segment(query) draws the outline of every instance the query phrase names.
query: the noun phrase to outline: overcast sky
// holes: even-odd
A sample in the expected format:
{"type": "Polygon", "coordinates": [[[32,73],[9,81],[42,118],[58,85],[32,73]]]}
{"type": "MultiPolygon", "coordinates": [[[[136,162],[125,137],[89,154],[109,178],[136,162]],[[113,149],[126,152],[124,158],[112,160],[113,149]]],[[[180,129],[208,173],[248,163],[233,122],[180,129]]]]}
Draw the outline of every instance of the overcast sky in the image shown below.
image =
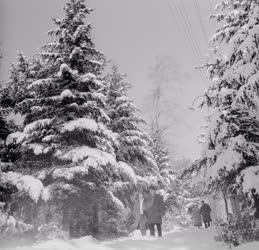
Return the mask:
{"type": "MultiPolygon", "coordinates": [[[[217,0],[88,0],[89,6],[96,9],[90,18],[94,28],[93,35],[97,48],[103,52],[106,56],[114,61],[127,76],[133,87],[130,94],[146,118],[148,113],[147,99],[150,93],[151,85],[151,80],[148,76],[157,56],[162,57],[168,55],[174,66],[173,75],[177,75],[168,86],[166,91],[168,100],[169,111],[168,115],[170,119],[168,140],[171,145],[171,149],[175,151],[178,157],[185,157],[194,159],[199,156],[201,148],[196,139],[200,132],[200,127],[203,123],[203,115],[200,110],[192,111],[188,108],[196,97],[203,93],[208,84],[208,80],[204,73],[194,69],[201,56],[205,61],[207,52],[207,40],[215,30],[215,24],[208,18],[217,0]]],[[[62,7],[66,0],[0,0],[0,39],[4,56],[1,67],[1,80],[8,78],[9,63],[14,62],[18,51],[22,51],[28,57],[34,55],[48,38],[46,34],[52,27],[51,17],[62,17],[62,7]]]]}

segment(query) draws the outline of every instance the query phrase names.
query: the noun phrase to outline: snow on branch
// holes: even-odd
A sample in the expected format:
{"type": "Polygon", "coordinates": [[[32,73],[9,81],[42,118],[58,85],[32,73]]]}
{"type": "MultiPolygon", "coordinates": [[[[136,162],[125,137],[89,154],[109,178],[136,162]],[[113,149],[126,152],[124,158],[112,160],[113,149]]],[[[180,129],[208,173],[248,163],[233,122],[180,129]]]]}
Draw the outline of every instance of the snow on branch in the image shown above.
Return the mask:
{"type": "Polygon", "coordinates": [[[45,119],[41,119],[33,122],[25,126],[24,131],[24,133],[28,134],[45,127],[51,125],[53,121],[53,119],[48,119],[49,118],[45,119]]]}
{"type": "Polygon", "coordinates": [[[8,135],[6,139],[6,145],[8,145],[14,143],[18,143],[18,144],[22,142],[24,139],[26,135],[25,133],[21,132],[17,131],[19,132],[15,132],[8,135]]]}
{"type": "Polygon", "coordinates": [[[111,191],[108,191],[108,193],[112,201],[118,210],[123,210],[125,208],[122,202],[120,201],[122,200],[120,200],[115,196],[114,195],[111,191]]]}
{"type": "Polygon", "coordinates": [[[95,148],[93,148],[86,146],[82,146],[78,147],[74,147],[70,150],[64,153],[65,152],[57,152],[56,154],[59,158],[72,161],[73,163],[77,163],[83,161],[84,161],[84,164],[91,166],[104,166],[109,164],[114,165],[116,164],[116,161],[113,155],[95,148]]]}
{"type": "Polygon", "coordinates": [[[59,168],[54,170],[52,174],[53,178],[56,179],[63,178],[70,181],[70,180],[74,179],[75,175],[78,174],[82,175],[87,175],[88,173],[88,168],[84,166],[75,166],[77,167],[65,168],[59,168]]]}
{"type": "Polygon", "coordinates": [[[127,163],[120,161],[117,163],[117,167],[119,172],[122,176],[127,178],[129,180],[134,184],[138,183],[137,182],[137,178],[136,175],[134,171],[127,163]]]}
{"type": "MultiPolygon", "coordinates": [[[[245,169],[241,172],[241,176],[243,180],[242,183],[243,191],[247,193],[252,190],[255,189],[258,194],[259,192],[259,165],[257,166],[252,166],[245,169]]],[[[239,178],[239,181],[241,181],[241,178],[239,178]]]]}
{"type": "Polygon", "coordinates": [[[62,127],[62,131],[60,132],[71,132],[77,129],[86,129],[95,132],[99,129],[99,127],[103,128],[103,125],[97,123],[94,119],[86,118],[82,118],[68,122],[62,127]]]}
{"type": "Polygon", "coordinates": [[[33,88],[44,87],[51,85],[53,83],[53,79],[49,78],[45,78],[47,79],[41,79],[37,80],[30,84],[27,88],[29,90],[33,88]]]}
{"type": "Polygon", "coordinates": [[[76,130],[87,130],[100,133],[104,135],[108,138],[115,142],[116,140],[116,134],[107,129],[102,123],[97,123],[94,119],[88,118],[79,118],[79,119],[67,122],[64,125],[61,129],[61,133],[70,132],[72,132],[76,130]]]}
{"type": "Polygon", "coordinates": [[[31,198],[36,202],[37,202],[40,197],[44,198],[48,197],[47,193],[48,191],[44,189],[44,187],[41,181],[29,175],[24,175],[10,171],[10,172],[5,173],[1,172],[0,175],[0,182],[4,184],[10,184],[16,186],[19,191],[28,193],[31,198]]]}

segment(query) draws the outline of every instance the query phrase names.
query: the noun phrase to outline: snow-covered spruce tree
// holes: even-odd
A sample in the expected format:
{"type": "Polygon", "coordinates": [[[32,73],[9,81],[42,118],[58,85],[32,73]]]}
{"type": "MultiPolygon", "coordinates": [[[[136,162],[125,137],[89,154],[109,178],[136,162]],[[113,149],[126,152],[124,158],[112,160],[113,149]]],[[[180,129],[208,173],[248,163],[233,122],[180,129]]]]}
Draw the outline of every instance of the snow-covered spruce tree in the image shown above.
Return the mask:
{"type": "Polygon", "coordinates": [[[186,205],[187,203],[185,196],[185,191],[181,181],[177,173],[173,168],[173,162],[172,162],[165,137],[166,132],[161,123],[161,121],[159,118],[160,108],[160,99],[159,95],[155,94],[156,92],[160,92],[160,87],[162,86],[157,86],[154,90],[155,101],[157,103],[156,107],[154,111],[154,115],[155,119],[151,122],[151,136],[153,144],[152,145],[152,152],[159,170],[160,181],[159,184],[162,194],[163,194],[167,209],[166,213],[163,219],[165,223],[163,223],[166,230],[171,230],[175,224],[181,223],[183,224],[187,223],[186,205]]]}
{"type": "Polygon", "coordinates": [[[230,0],[221,2],[216,8],[212,18],[219,22],[220,27],[212,38],[210,44],[213,52],[212,56],[213,60],[208,65],[208,72],[212,81],[212,85],[206,91],[204,104],[208,107],[211,112],[208,121],[208,133],[207,142],[205,148],[205,159],[207,159],[207,176],[208,183],[213,189],[221,190],[225,196],[231,193],[236,194],[238,189],[246,193],[255,188],[259,193],[259,163],[259,139],[258,135],[259,129],[259,20],[259,4],[258,0],[244,0],[236,1],[230,0]]]}
{"type": "Polygon", "coordinates": [[[155,159],[156,162],[160,171],[161,171],[164,169],[165,169],[169,168],[170,164],[169,161],[170,163],[169,153],[166,147],[165,143],[161,129],[157,127],[158,128],[153,128],[151,132],[151,137],[153,141],[153,144],[152,151],[154,155],[155,159]]]}
{"type": "MultiPolygon", "coordinates": [[[[24,125],[23,136],[18,139],[22,142],[24,153],[23,163],[20,168],[23,173],[29,174],[41,180],[48,192],[40,192],[39,197],[49,198],[49,203],[56,204],[54,218],[50,210],[42,209],[45,216],[45,222],[52,221],[62,221],[62,225],[68,230],[72,236],[76,236],[88,234],[97,235],[101,230],[98,226],[98,216],[108,207],[114,215],[124,206],[111,192],[114,179],[119,178],[116,167],[116,161],[113,146],[115,139],[114,135],[107,127],[109,119],[105,111],[105,97],[101,92],[103,85],[98,78],[101,72],[104,58],[94,45],[91,38],[91,25],[84,22],[86,17],[91,11],[85,5],[83,0],[72,0],[64,6],[65,16],[61,19],[54,19],[57,28],[49,33],[53,40],[44,46],[40,61],[44,62],[41,74],[37,74],[37,80],[32,81],[27,87],[27,96],[16,104],[16,110],[24,116],[24,125]]],[[[114,231],[110,229],[110,234],[116,233],[116,220],[114,231]]],[[[34,210],[36,217],[39,209],[34,210]]]]}
{"type": "Polygon", "coordinates": [[[19,52],[17,56],[17,62],[12,64],[11,63],[10,74],[8,81],[3,84],[3,88],[1,90],[1,105],[4,110],[7,113],[11,111],[16,112],[15,108],[17,103],[21,102],[24,97],[28,96],[29,92],[27,90],[27,86],[35,80],[37,79],[37,75],[40,73],[40,69],[37,64],[38,59],[29,59],[25,57],[23,53],[19,52]]]}
{"type": "Polygon", "coordinates": [[[144,176],[144,175],[156,173],[157,169],[150,147],[151,139],[147,133],[141,128],[141,124],[145,124],[145,122],[138,114],[139,110],[133,102],[127,95],[127,92],[131,85],[125,80],[125,76],[119,73],[117,66],[113,66],[111,74],[107,76],[106,81],[107,82],[105,90],[107,98],[107,112],[110,118],[110,122],[109,127],[113,132],[118,134],[118,143],[116,147],[116,157],[118,161],[122,161],[127,163],[134,169],[135,173],[144,176]]]}
{"type": "Polygon", "coordinates": [[[138,109],[129,97],[127,96],[130,85],[126,80],[124,75],[120,73],[117,66],[113,65],[111,68],[111,72],[105,77],[105,85],[104,92],[107,98],[107,113],[110,119],[109,126],[108,126],[113,132],[117,134],[117,143],[114,145],[115,149],[116,159],[118,163],[119,171],[124,182],[119,181],[116,186],[115,193],[131,211],[128,220],[125,222],[130,224],[131,217],[133,208],[136,201],[136,191],[143,189],[147,189],[151,183],[153,184],[157,182],[157,176],[158,170],[153,158],[150,146],[151,140],[148,134],[144,132],[140,125],[144,123],[144,120],[138,116],[138,109]]]}
{"type": "Polygon", "coordinates": [[[170,189],[171,184],[175,181],[176,177],[176,173],[174,172],[172,168],[172,164],[169,153],[164,136],[162,129],[159,126],[159,124],[155,125],[153,124],[151,129],[152,147],[152,152],[153,154],[161,176],[161,187],[165,188],[166,189],[170,189]]]}

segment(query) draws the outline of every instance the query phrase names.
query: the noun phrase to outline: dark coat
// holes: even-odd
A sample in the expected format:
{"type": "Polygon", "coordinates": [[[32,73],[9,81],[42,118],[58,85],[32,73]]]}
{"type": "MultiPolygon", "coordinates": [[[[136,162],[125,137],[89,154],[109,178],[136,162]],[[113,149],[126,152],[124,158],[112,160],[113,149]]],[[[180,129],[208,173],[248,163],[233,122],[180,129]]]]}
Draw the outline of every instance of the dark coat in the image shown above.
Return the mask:
{"type": "Polygon", "coordinates": [[[162,218],[165,213],[166,209],[165,204],[161,195],[156,194],[153,199],[150,203],[150,206],[147,206],[144,211],[145,214],[147,219],[147,224],[162,224],[162,218]]]}
{"type": "Polygon", "coordinates": [[[254,208],[255,210],[254,215],[255,219],[259,219],[259,195],[258,194],[254,194],[253,196],[254,202],[254,208]]]}
{"type": "Polygon", "coordinates": [[[202,216],[204,224],[206,222],[210,222],[212,221],[211,216],[211,209],[209,205],[207,204],[205,204],[201,206],[200,211],[200,212],[202,216]]]}

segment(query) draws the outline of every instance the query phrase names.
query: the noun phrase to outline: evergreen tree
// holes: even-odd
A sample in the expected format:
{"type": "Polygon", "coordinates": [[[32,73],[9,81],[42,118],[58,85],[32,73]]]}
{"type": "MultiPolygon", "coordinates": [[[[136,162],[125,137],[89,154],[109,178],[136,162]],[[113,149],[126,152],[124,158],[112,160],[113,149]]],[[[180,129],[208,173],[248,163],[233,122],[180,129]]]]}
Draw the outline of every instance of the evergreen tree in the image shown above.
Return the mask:
{"type": "Polygon", "coordinates": [[[257,175],[259,170],[258,165],[259,139],[258,135],[259,129],[259,95],[258,97],[259,83],[258,72],[259,68],[258,41],[259,41],[258,26],[259,6],[257,0],[246,0],[234,1],[231,0],[220,3],[216,8],[216,13],[211,17],[220,23],[220,27],[212,38],[210,43],[213,53],[212,55],[213,61],[207,64],[209,74],[212,81],[212,85],[208,89],[205,95],[205,100],[203,104],[210,108],[211,113],[208,119],[208,134],[204,158],[207,162],[207,179],[209,186],[214,189],[223,191],[224,196],[229,193],[235,194],[238,189],[247,192],[254,188],[259,192],[257,175]]]}
{"type": "Polygon", "coordinates": [[[107,102],[107,111],[111,121],[109,126],[112,131],[118,134],[118,143],[116,146],[116,157],[118,161],[122,161],[128,163],[134,170],[137,174],[144,175],[148,173],[152,174],[156,173],[157,169],[156,163],[154,162],[153,155],[150,148],[151,139],[148,134],[141,129],[141,124],[145,124],[145,121],[137,115],[139,111],[133,102],[127,96],[127,92],[130,87],[129,83],[126,82],[124,75],[120,74],[117,67],[113,66],[111,74],[106,78],[107,84],[106,88],[107,102]]]}
{"type": "Polygon", "coordinates": [[[3,87],[1,90],[1,104],[5,111],[8,112],[12,111],[15,112],[19,112],[16,109],[16,104],[22,101],[26,96],[29,97],[29,92],[26,90],[30,83],[37,79],[37,75],[40,69],[36,68],[35,59],[31,60],[25,57],[23,53],[19,52],[17,56],[17,62],[12,64],[10,70],[10,76],[7,82],[5,82],[3,87]]]}
{"type": "Polygon", "coordinates": [[[172,168],[172,162],[170,162],[170,157],[169,152],[167,148],[166,142],[163,135],[162,129],[158,125],[154,126],[153,124],[151,131],[152,145],[152,152],[154,156],[154,158],[159,170],[159,174],[161,175],[160,182],[161,187],[165,188],[166,190],[171,189],[171,186],[176,179],[176,173],[172,168]]]}
{"type": "Polygon", "coordinates": [[[143,119],[138,116],[138,111],[139,111],[133,102],[127,95],[130,85],[126,80],[124,75],[119,72],[118,67],[113,65],[111,71],[105,78],[105,87],[103,90],[107,99],[107,104],[106,108],[110,121],[108,126],[117,136],[117,142],[114,146],[117,164],[121,180],[116,183],[114,191],[116,195],[131,211],[125,219],[125,223],[130,227],[134,222],[134,213],[133,209],[135,203],[138,198],[137,194],[139,190],[148,189],[149,186],[158,182],[158,170],[152,154],[150,145],[151,140],[148,134],[143,131],[140,125],[145,123],[143,119]],[[121,182],[122,179],[125,182],[121,182]]]}
{"type": "Polygon", "coordinates": [[[166,169],[170,167],[170,163],[169,162],[170,160],[169,153],[166,147],[164,138],[163,137],[161,129],[157,128],[155,130],[151,132],[151,137],[153,141],[153,153],[155,157],[155,160],[160,170],[166,169]]]}
{"type": "MultiPolygon", "coordinates": [[[[18,168],[20,172],[33,176],[40,180],[46,188],[38,193],[37,199],[41,197],[43,199],[49,198],[52,203],[54,202],[61,216],[63,226],[70,231],[72,236],[87,234],[97,235],[101,232],[100,219],[108,220],[113,216],[118,216],[118,211],[124,207],[121,201],[112,194],[113,186],[113,181],[119,178],[113,145],[116,139],[113,133],[107,127],[110,118],[105,111],[105,97],[101,92],[103,85],[99,78],[104,62],[104,57],[95,47],[91,38],[91,25],[84,22],[86,17],[92,10],[86,7],[83,0],[72,0],[64,6],[65,16],[61,19],[53,19],[57,28],[49,33],[52,39],[50,43],[46,44],[40,57],[31,61],[30,67],[26,66],[29,72],[26,76],[26,80],[21,79],[19,72],[17,82],[22,85],[25,83],[26,89],[26,96],[23,92],[23,88],[19,88],[16,94],[23,97],[16,100],[16,111],[24,115],[24,125],[23,134],[18,138],[23,147],[23,160],[18,168]],[[99,219],[100,214],[105,217],[99,219]]],[[[56,213],[52,215],[58,217],[56,213]]],[[[112,229],[110,233],[115,233],[112,229]]]]}
{"type": "MultiPolygon", "coordinates": [[[[5,141],[6,138],[9,133],[7,126],[7,124],[3,116],[2,111],[2,103],[0,103],[0,139],[1,141],[5,141]]],[[[0,63],[2,58],[2,52],[0,48],[0,63]]],[[[0,84],[0,91],[2,88],[2,87],[0,84]]],[[[2,99],[2,96],[0,95],[0,99],[2,99]]],[[[3,91],[0,92],[1,93],[3,91]]]]}

